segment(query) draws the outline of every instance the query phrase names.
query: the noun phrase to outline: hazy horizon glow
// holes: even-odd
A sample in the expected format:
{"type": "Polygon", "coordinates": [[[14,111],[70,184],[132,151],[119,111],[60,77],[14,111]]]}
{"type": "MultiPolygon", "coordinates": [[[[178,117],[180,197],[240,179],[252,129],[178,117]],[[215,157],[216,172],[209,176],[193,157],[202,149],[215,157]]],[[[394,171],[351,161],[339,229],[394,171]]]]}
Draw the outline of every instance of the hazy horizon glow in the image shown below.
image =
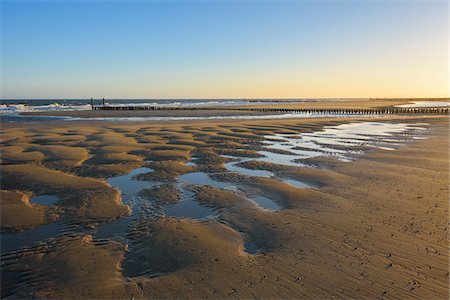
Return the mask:
{"type": "Polygon", "coordinates": [[[449,97],[448,44],[448,1],[290,1],[282,2],[258,1],[204,2],[176,1],[162,2],[140,1],[4,1],[0,4],[2,13],[1,50],[1,99],[29,98],[294,98],[449,97]]]}

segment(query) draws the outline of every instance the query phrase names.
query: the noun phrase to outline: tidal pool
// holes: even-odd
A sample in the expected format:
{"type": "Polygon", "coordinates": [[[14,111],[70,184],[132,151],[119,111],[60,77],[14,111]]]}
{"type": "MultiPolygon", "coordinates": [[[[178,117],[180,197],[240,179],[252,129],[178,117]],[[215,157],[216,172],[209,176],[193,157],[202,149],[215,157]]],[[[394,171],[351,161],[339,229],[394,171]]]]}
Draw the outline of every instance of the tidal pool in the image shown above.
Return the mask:
{"type": "MultiPolygon", "coordinates": [[[[343,124],[335,126],[326,126],[322,130],[310,133],[277,134],[264,136],[264,140],[261,142],[262,148],[258,152],[262,157],[250,158],[240,158],[232,157],[233,161],[224,164],[228,171],[237,173],[245,176],[249,176],[274,178],[284,182],[297,188],[311,188],[312,186],[299,180],[279,178],[275,172],[259,169],[249,169],[237,164],[253,160],[267,163],[287,166],[292,167],[306,167],[302,160],[321,156],[324,157],[331,157],[335,159],[348,162],[353,160],[356,156],[365,152],[363,149],[377,148],[390,151],[394,150],[403,142],[409,140],[423,138],[414,134],[426,129],[427,123],[408,124],[404,123],[382,122],[367,122],[363,121],[343,124]]],[[[227,154],[222,157],[231,158],[227,154]]]]}
{"type": "Polygon", "coordinates": [[[426,123],[414,124],[383,122],[355,122],[333,126],[326,126],[320,131],[311,133],[293,134],[278,134],[265,136],[263,143],[265,148],[275,150],[288,151],[293,154],[285,154],[272,152],[265,150],[259,151],[264,157],[254,159],[256,160],[278,164],[293,166],[301,166],[297,159],[311,158],[321,156],[326,156],[345,161],[350,161],[358,154],[364,153],[364,151],[358,150],[357,147],[366,147],[383,149],[387,150],[396,149],[392,146],[399,146],[401,142],[409,139],[413,139],[412,135],[413,131],[420,131],[426,129],[426,123]]]}
{"type": "Polygon", "coordinates": [[[126,242],[126,234],[133,221],[137,220],[140,211],[142,210],[143,202],[142,198],[137,194],[144,189],[150,188],[156,184],[152,182],[137,180],[135,177],[140,174],[153,172],[153,169],[145,167],[140,167],[125,175],[109,178],[107,183],[121,191],[122,202],[130,207],[132,212],[130,216],[123,217],[109,223],[102,224],[97,230],[94,236],[97,238],[114,238],[122,242],[126,242]]]}
{"type": "Polygon", "coordinates": [[[29,199],[29,202],[33,204],[39,204],[49,206],[53,205],[59,201],[59,198],[55,196],[49,195],[39,195],[41,196],[36,196],[29,199]]]}
{"type": "Polygon", "coordinates": [[[108,183],[113,187],[118,188],[121,192],[122,197],[122,201],[126,204],[131,198],[135,196],[143,189],[151,187],[153,184],[147,181],[136,180],[135,178],[137,175],[151,172],[155,171],[153,169],[145,167],[140,167],[125,175],[114,177],[108,179],[108,183]]]}
{"type": "Polygon", "coordinates": [[[189,184],[200,185],[208,185],[218,188],[227,188],[229,184],[213,180],[205,172],[193,172],[182,175],[177,178],[177,187],[181,193],[181,199],[176,204],[158,205],[152,203],[151,198],[144,200],[138,194],[143,190],[163,184],[162,182],[136,180],[136,176],[144,173],[153,172],[151,168],[141,167],[126,175],[111,178],[107,181],[112,186],[117,188],[121,191],[123,203],[129,205],[132,210],[131,216],[123,217],[110,223],[103,224],[96,232],[95,237],[100,238],[113,238],[123,242],[127,242],[126,234],[134,223],[141,218],[157,218],[165,215],[175,217],[179,217],[197,219],[203,219],[213,215],[213,211],[208,208],[201,205],[195,201],[193,193],[185,186],[189,184]]]}
{"type": "MultiPolygon", "coordinates": [[[[149,168],[142,167],[134,170],[128,174],[111,178],[107,181],[111,186],[118,188],[121,192],[123,202],[132,208],[132,213],[130,216],[121,218],[115,221],[101,225],[94,233],[94,237],[99,238],[110,238],[114,237],[119,240],[123,241],[129,226],[136,218],[136,216],[140,210],[142,200],[137,195],[141,190],[152,186],[152,183],[144,181],[139,181],[134,178],[136,175],[154,171],[149,168]]],[[[82,227],[74,225],[64,221],[59,221],[53,223],[42,225],[35,228],[19,232],[5,233],[1,234],[1,253],[14,251],[34,245],[45,240],[65,234],[76,233],[83,231],[82,227]]],[[[59,197],[48,195],[42,195],[30,198],[30,203],[46,205],[52,205],[59,201],[59,197]]]]}
{"type": "Polygon", "coordinates": [[[225,182],[217,181],[211,178],[207,173],[203,172],[192,172],[180,176],[179,175],[178,180],[189,184],[198,185],[206,185],[217,188],[222,189],[235,189],[235,185],[225,182]]]}
{"type": "Polygon", "coordinates": [[[244,160],[238,160],[237,162],[233,162],[225,163],[224,166],[231,172],[233,172],[248,176],[267,177],[271,177],[275,175],[272,172],[264,170],[259,170],[243,168],[244,167],[237,166],[237,164],[242,162],[244,160]]]}
{"type": "Polygon", "coordinates": [[[278,210],[281,208],[277,203],[270,199],[266,197],[259,195],[257,195],[248,197],[248,198],[253,201],[260,207],[265,210],[273,211],[278,210]]]}
{"type": "Polygon", "coordinates": [[[313,187],[311,185],[301,181],[297,180],[289,179],[285,179],[287,180],[283,180],[284,182],[297,188],[309,188],[313,187]]]}
{"type": "Polygon", "coordinates": [[[185,188],[183,183],[179,183],[178,188],[182,191],[182,196],[180,201],[174,204],[167,206],[164,210],[164,214],[169,216],[181,218],[204,219],[210,217],[212,217],[214,213],[213,210],[201,205],[195,201],[195,194],[191,191],[189,189],[185,188]]]}
{"type": "Polygon", "coordinates": [[[70,224],[63,222],[56,222],[48,224],[42,225],[31,229],[19,232],[3,233],[0,236],[1,244],[1,252],[2,254],[20,250],[20,249],[27,248],[31,247],[50,238],[56,237],[61,235],[65,233],[67,228],[70,224]]]}
{"type": "Polygon", "coordinates": [[[249,241],[245,241],[244,246],[244,250],[246,253],[253,254],[258,254],[262,252],[262,248],[259,245],[259,244],[254,241],[248,240],[249,241]]]}

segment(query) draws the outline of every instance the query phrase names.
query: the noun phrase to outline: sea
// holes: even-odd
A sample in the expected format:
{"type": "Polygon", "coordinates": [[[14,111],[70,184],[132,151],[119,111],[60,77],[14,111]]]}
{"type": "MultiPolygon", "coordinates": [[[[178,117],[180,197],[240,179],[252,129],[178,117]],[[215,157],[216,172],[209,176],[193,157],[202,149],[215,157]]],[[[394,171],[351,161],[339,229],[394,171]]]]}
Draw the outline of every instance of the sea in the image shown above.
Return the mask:
{"type": "Polygon", "coordinates": [[[288,114],[279,114],[259,116],[246,115],[216,116],[192,117],[154,117],[91,117],[55,116],[27,115],[21,114],[27,112],[75,111],[91,110],[91,103],[95,106],[128,106],[181,107],[215,107],[234,106],[257,105],[279,104],[305,102],[318,102],[330,99],[318,99],[313,99],[104,99],[64,99],[42,99],[22,100],[0,99],[0,121],[7,122],[33,123],[51,121],[120,121],[131,122],[140,121],[193,120],[216,119],[260,119],[291,118],[298,117],[298,115],[288,114]]]}
{"type": "MultiPolygon", "coordinates": [[[[296,102],[310,102],[319,101],[322,99],[289,99],[285,100],[281,99],[105,99],[105,105],[118,106],[144,106],[167,107],[183,107],[234,106],[251,105],[296,102]]],[[[91,99],[63,99],[59,100],[51,99],[16,100],[9,100],[0,100],[0,114],[16,114],[24,112],[56,111],[73,110],[91,110],[91,99]]],[[[93,104],[98,106],[103,105],[103,99],[93,99],[93,104]]]]}
{"type": "MultiPolygon", "coordinates": [[[[193,117],[188,116],[182,117],[159,117],[155,116],[143,117],[83,117],[28,115],[21,114],[27,112],[76,111],[91,110],[91,103],[96,106],[142,106],[165,107],[215,107],[276,104],[281,105],[291,103],[354,100],[369,100],[365,98],[302,98],[298,99],[104,99],[82,99],[26,99],[22,100],[18,99],[0,99],[0,121],[5,122],[21,122],[30,123],[48,121],[85,121],[89,120],[94,121],[145,121],[186,120],[221,119],[274,119],[299,118],[336,117],[343,118],[356,116],[353,114],[328,114],[306,113],[288,113],[282,114],[276,113],[272,115],[237,115],[193,117]]],[[[450,102],[432,101],[413,101],[408,104],[400,105],[398,107],[450,107],[450,102]]],[[[367,117],[368,115],[361,114],[361,117],[367,117]]]]}

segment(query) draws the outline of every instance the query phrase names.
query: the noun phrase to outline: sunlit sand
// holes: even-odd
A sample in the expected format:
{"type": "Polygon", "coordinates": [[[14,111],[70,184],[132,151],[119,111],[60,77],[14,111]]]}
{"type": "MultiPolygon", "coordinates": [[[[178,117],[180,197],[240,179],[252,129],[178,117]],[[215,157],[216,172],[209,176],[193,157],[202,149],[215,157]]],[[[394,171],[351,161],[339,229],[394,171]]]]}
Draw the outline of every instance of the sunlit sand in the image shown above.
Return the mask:
{"type": "Polygon", "coordinates": [[[240,297],[292,297],[314,295],[329,297],[341,289],[344,297],[378,297],[387,294],[393,296],[442,297],[447,291],[446,231],[448,185],[448,117],[398,116],[356,118],[317,118],[274,120],[204,120],[177,122],[142,122],[42,121],[31,123],[4,123],[2,130],[2,277],[2,296],[26,297],[30,293],[60,298],[131,297],[180,298],[184,289],[196,285],[193,297],[226,297],[235,289],[240,297]]]}

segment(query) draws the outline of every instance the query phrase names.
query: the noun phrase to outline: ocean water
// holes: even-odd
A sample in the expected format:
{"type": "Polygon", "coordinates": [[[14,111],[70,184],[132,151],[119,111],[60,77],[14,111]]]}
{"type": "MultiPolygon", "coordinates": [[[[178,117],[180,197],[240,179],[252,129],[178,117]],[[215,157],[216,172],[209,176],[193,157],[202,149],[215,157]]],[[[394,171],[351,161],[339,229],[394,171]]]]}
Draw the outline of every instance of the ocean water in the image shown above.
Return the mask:
{"type": "MultiPolygon", "coordinates": [[[[318,101],[321,99],[294,99],[286,100],[274,99],[270,100],[254,99],[190,99],[183,100],[177,99],[163,99],[159,100],[147,99],[105,99],[105,105],[116,106],[144,106],[167,107],[190,107],[209,106],[213,107],[218,106],[229,106],[252,105],[277,103],[296,102],[305,102],[318,101]]],[[[56,111],[73,110],[91,110],[91,99],[76,99],[62,100],[42,99],[36,100],[0,100],[0,114],[17,114],[23,112],[56,111]]],[[[99,106],[103,104],[101,99],[94,99],[93,104],[99,106]]]]}
{"type": "MultiPolygon", "coordinates": [[[[210,119],[212,120],[231,119],[279,119],[300,118],[335,117],[354,117],[357,115],[335,114],[301,113],[274,114],[266,115],[249,115],[208,116],[194,117],[189,116],[147,117],[90,117],[46,116],[26,115],[20,114],[26,112],[65,111],[79,111],[91,109],[91,99],[51,100],[47,99],[35,100],[3,100],[0,100],[0,114],[1,120],[5,122],[36,123],[48,121],[113,121],[118,122],[163,121],[202,120],[210,119]]],[[[307,102],[336,101],[349,100],[340,98],[332,99],[312,99],[305,98],[301,99],[209,99],[188,99],[184,100],[176,99],[164,99],[158,100],[140,99],[114,99],[105,100],[105,105],[116,106],[144,106],[167,107],[207,107],[234,106],[257,105],[280,104],[307,102]]],[[[94,99],[93,104],[97,106],[103,105],[102,99],[94,99]]]]}

